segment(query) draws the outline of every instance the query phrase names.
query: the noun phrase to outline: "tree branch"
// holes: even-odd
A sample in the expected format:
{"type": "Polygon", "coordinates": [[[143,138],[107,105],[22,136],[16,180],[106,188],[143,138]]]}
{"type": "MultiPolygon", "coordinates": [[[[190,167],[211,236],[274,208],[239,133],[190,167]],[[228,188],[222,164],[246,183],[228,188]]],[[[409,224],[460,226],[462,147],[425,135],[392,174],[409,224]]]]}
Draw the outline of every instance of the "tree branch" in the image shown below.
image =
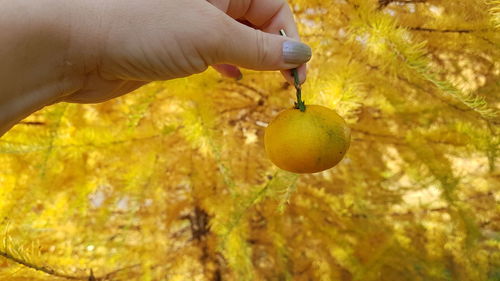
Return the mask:
{"type": "Polygon", "coordinates": [[[405,27],[407,28],[414,31],[430,32],[445,33],[467,33],[484,32],[489,31],[491,30],[486,28],[480,29],[438,29],[422,27],[405,27]]]}
{"type": "Polygon", "coordinates": [[[419,3],[426,3],[426,0],[379,0],[379,5],[378,9],[380,10],[392,3],[402,4],[419,3]]]}
{"type": "Polygon", "coordinates": [[[3,257],[16,263],[35,270],[43,272],[50,275],[67,279],[72,280],[88,280],[90,276],[74,276],[68,275],[58,272],[53,269],[49,268],[45,266],[40,266],[30,263],[12,255],[9,253],[4,251],[0,251],[0,256],[4,256],[3,257]]]}
{"type": "MultiPolygon", "coordinates": [[[[459,107],[459,106],[447,101],[439,96],[434,94],[431,90],[426,89],[421,86],[411,82],[407,79],[401,76],[402,75],[397,75],[398,80],[399,80],[405,83],[411,87],[415,88],[424,93],[429,95],[443,103],[458,111],[463,112],[468,112],[473,111],[469,108],[463,108],[459,107]]],[[[380,70],[378,66],[371,65],[369,64],[365,64],[372,70],[376,70],[382,73],[386,74],[388,74],[381,70],[380,70]]],[[[484,120],[484,118],[480,117],[480,118],[484,120]]]]}
{"type": "Polygon", "coordinates": [[[109,279],[112,275],[116,274],[121,271],[135,267],[139,266],[141,264],[137,264],[117,269],[106,274],[100,277],[94,277],[92,269],[89,276],[74,276],[62,273],[50,268],[46,266],[39,266],[23,260],[17,257],[16,257],[9,253],[4,251],[0,251],[0,256],[5,258],[16,263],[34,270],[42,272],[52,276],[63,278],[70,280],[82,280],[103,281],[109,279]]]}
{"type": "MultiPolygon", "coordinates": [[[[389,135],[379,134],[367,131],[364,131],[359,129],[351,128],[352,133],[353,132],[358,133],[369,136],[386,139],[392,140],[394,144],[402,145],[406,145],[406,142],[404,138],[393,135],[389,135]]],[[[447,141],[441,141],[429,139],[425,138],[427,139],[424,140],[430,143],[448,145],[456,146],[460,146],[460,144],[455,143],[447,141]]],[[[362,140],[364,139],[359,139],[362,140]]]]}
{"type": "Polygon", "coordinates": [[[47,124],[45,122],[33,121],[21,121],[17,124],[27,125],[38,126],[43,126],[47,124]]]}

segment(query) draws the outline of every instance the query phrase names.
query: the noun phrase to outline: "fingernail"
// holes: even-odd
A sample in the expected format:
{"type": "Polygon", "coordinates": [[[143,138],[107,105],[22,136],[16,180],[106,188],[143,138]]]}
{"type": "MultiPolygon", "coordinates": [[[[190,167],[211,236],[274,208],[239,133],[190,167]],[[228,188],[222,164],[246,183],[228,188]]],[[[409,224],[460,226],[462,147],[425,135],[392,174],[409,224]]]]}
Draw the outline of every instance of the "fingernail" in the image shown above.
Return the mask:
{"type": "Polygon", "coordinates": [[[307,45],[303,43],[294,41],[285,41],[283,44],[283,55],[285,63],[296,64],[301,64],[305,63],[311,59],[312,53],[311,48],[307,45]]]}

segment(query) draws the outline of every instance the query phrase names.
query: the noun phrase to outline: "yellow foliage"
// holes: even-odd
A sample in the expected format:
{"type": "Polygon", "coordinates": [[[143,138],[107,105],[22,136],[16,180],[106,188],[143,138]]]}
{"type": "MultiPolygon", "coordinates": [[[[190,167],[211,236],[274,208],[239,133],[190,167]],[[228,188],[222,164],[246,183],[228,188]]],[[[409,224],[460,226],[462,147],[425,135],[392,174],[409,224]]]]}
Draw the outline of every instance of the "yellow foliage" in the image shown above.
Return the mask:
{"type": "Polygon", "coordinates": [[[500,279],[499,173],[496,162],[499,147],[498,124],[500,65],[499,0],[435,1],[350,0],[346,1],[295,0],[291,3],[303,38],[315,50],[303,91],[304,102],[331,107],[347,120],[352,130],[352,144],[344,160],[337,167],[321,173],[301,176],[278,170],[266,157],[263,145],[264,128],[280,111],[293,106],[294,90],[278,73],[264,73],[245,70],[243,81],[223,79],[213,70],[187,78],[148,84],[131,94],[97,105],[58,104],[33,114],[0,138],[0,280],[36,281],[57,280],[240,280],[445,281],[492,281],[500,279]]]}

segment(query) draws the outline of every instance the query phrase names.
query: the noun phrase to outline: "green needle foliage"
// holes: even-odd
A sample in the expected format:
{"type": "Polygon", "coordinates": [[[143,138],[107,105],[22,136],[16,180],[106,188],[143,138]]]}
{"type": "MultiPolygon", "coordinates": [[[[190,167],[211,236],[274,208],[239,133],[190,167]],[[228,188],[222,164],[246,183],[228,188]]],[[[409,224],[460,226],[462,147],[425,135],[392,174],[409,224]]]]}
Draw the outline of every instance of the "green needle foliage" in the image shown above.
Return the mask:
{"type": "Polygon", "coordinates": [[[245,71],[242,81],[226,80],[211,70],[192,77],[150,84],[129,95],[97,105],[56,104],[32,115],[0,138],[0,280],[26,281],[71,280],[186,280],[217,281],[224,280],[425,281],[500,281],[500,175],[497,167],[500,77],[500,0],[445,1],[441,0],[292,0],[291,4],[303,39],[315,50],[301,94],[306,104],[320,104],[334,109],[346,119],[352,130],[352,144],[344,160],[334,168],[318,174],[297,175],[277,170],[264,154],[263,137],[265,127],[281,110],[294,107],[295,89],[278,74],[245,71]]]}

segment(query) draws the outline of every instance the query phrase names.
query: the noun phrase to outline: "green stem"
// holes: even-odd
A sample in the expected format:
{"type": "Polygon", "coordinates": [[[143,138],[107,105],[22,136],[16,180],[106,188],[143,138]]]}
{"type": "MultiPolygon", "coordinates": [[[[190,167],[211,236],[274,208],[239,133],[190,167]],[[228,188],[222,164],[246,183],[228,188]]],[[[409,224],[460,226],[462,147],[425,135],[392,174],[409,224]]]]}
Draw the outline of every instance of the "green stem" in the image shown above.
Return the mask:
{"type": "MultiPolygon", "coordinates": [[[[295,108],[298,109],[303,112],[306,110],[306,107],[304,102],[301,97],[302,94],[301,89],[300,81],[297,68],[295,68],[291,70],[293,78],[294,78],[294,86],[296,90],[296,94],[297,100],[295,103],[295,108]]],[[[284,30],[282,29],[281,28],[280,33],[281,35],[286,37],[286,34],[284,30]]]]}

